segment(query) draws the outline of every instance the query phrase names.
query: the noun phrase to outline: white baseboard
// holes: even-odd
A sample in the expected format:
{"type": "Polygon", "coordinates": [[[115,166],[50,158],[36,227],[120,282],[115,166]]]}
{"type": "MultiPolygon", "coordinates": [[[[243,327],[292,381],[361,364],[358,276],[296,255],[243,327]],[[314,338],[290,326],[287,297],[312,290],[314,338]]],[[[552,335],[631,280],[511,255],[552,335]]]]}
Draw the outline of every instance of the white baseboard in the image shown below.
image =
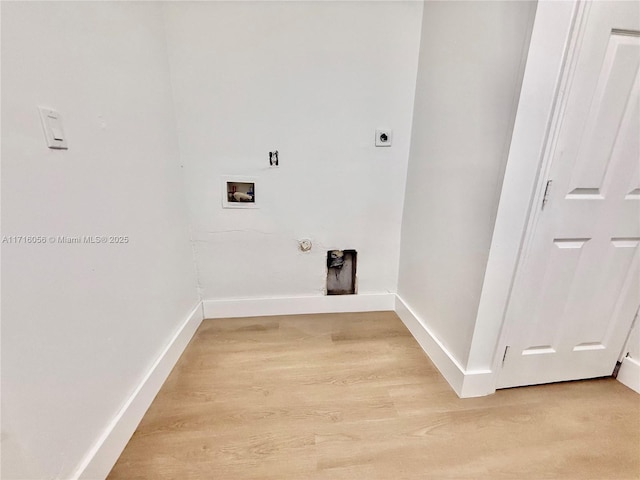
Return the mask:
{"type": "Polygon", "coordinates": [[[419,318],[402,299],[398,296],[396,302],[396,313],[412,334],[418,343],[440,372],[459,396],[461,395],[464,378],[463,368],[444,346],[439,341],[419,318]]]}
{"type": "Polygon", "coordinates": [[[138,386],[89,452],[85,457],[71,478],[75,480],[90,480],[104,479],[108,474],[127,444],[148,408],[191,339],[203,320],[202,304],[198,304],[190,314],[159,356],[138,386]]]}
{"type": "Polygon", "coordinates": [[[418,343],[459,397],[466,398],[488,395],[495,392],[495,379],[493,374],[490,370],[474,371],[466,371],[455,358],[430,330],[425,323],[406,303],[401,297],[397,296],[395,310],[397,314],[410,331],[418,343]]]}
{"type": "Polygon", "coordinates": [[[367,294],[345,295],[293,297],[265,298],[241,299],[207,300],[203,301],[204,318],[224,318],[304,314],[351,312],[380,311],[393,311],[395,307],[395,294],[389,293],[367,294]]]}
{"type": "MultiPolygon", "coordinates": [[[[330,296],[266,298],[254,299],[206,300],[192,311],[130,397],[76,469],[71,478],[75,480],[90,480],[105,479],[127,444],[148,408],[204,318],[223,318],[299,314],[380,311],[395,311],[445,378],[460,397],[470,397],[486,395],[496,391],[492,371],[467,372],[401,298],[391,293],[330,296]]],[[[624,371],[622,367],[618,379],[623,382],[624,371]]],[[[634,368],[640,368],[634,360],[634,368]]],[[[636,381],[639,377],[635,370],[636,381]]]]}
{"type": "Polygon", "coordinates": [[[496,376],[492,370],[464,370],[464,379],[461,393],[459,396],[462,398],[470,398],[490,395],[496,393],[496,376]]]}
{"type": "Polygon", "coordinates": [[[624,384],[624,385],[638,393],[640,393],[640,362],[637,360],[630,357],[624,357],[617,376],[617,380],[624,384]]]}

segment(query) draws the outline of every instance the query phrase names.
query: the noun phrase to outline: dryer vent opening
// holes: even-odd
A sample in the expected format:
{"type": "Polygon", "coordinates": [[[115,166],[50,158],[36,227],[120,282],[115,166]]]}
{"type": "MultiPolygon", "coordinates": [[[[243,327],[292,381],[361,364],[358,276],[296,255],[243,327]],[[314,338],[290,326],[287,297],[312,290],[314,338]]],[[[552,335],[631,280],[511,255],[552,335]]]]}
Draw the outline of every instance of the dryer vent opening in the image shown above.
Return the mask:
{"type": "Polygon", "coordinates": [[[356,294],[356,276],[357,254],[356,250],[331,250],[327,252],[327,295],[335,295],[356,294]]]}

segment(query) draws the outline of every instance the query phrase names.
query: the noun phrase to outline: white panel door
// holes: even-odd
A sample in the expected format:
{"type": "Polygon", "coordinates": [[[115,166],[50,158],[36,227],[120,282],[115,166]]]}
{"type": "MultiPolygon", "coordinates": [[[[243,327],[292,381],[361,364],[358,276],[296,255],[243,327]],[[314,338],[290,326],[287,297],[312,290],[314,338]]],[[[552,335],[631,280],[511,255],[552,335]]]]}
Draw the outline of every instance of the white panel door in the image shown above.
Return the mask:
{"type": "Polygon", "coordinates": [[[540,186],[541,193],[548,184],[546,200],[535,205],[507,312],[506,327],[507,348],[498,382],[500,388],[611,375],[640,302],[640,35],[640,2],[595,2],[587,6],[577,34],[576,54],[566,67],[570,79],[556,129],[550,137],[554,143],[540,186]]]}

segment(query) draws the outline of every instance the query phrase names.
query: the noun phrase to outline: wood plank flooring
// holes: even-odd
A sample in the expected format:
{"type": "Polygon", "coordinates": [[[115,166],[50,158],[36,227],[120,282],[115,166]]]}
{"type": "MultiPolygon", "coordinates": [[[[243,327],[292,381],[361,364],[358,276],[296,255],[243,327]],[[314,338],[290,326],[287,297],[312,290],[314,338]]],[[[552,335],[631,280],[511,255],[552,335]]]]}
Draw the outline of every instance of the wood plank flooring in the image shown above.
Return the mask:
{"type": "Polygon", "coordinates": [[[350,480],[453,479],[640,479],[640,397],[612,378],[505,390],[488,397],[459,400],[393,312],[286,316],[204,321],[145,416],[108,478],[132,480],[197,479],[259,480],[312,479],[350,480]]]}

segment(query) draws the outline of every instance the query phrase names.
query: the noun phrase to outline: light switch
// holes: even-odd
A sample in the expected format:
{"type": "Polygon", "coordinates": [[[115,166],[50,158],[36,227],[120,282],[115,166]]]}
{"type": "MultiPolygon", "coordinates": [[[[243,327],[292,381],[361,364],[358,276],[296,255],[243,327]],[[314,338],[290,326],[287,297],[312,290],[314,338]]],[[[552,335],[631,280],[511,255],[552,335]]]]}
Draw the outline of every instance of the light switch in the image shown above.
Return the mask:
{"type": "Polygon", "coordinates": [[[56,111],[52,109],[44,107],[38,107],[42,123],[46,141],[49,148],[56,149],[68,149],[60,114],[56,111]]]}
{"type": "Polygon", "coordinates": [[[52,123],[51,128],[51,130],[54,140],[62,141],[64,140],[64,136],[62,130],[56,125],[58,124],[53,125],[52,123]]]}

